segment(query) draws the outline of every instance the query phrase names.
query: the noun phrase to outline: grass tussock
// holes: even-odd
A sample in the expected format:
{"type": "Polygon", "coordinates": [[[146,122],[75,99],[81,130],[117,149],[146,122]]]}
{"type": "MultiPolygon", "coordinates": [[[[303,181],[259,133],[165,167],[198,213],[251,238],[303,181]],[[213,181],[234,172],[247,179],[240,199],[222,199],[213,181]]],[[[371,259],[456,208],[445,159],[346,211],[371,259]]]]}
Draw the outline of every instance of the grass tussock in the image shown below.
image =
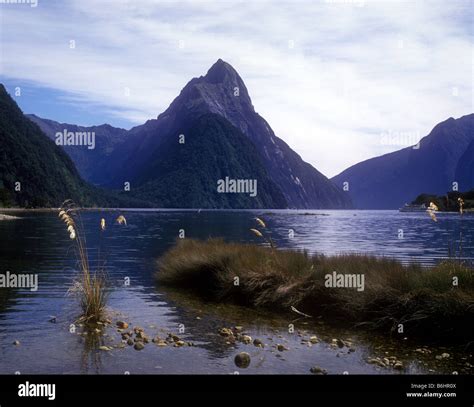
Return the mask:
{"type": "Polygon", "coordinates": [[[74,246],[78,260],[79,274],[73,285],[69,291],[77,295],[80,300],[82,311],[82,316],[78,319],[82,322],[93,323],[103,320],[106,303],[106,282],[105,273],[103,269],[99,267],[95,270],[92,270],[89,260],[85,235],[83,229],[79,211],[73,202],[68,200],[63,203],[58,214],[59,218],[66,224],[70,239],[74,242],[74,246]]]}
{"type": "MultiPolygon", "coordinates": [[[[105,219],[101,218],[98,231],[100,240],[97,257],[97,265],[93,267],[89,259],[86,238],[79,210],[72,200],[68,200],[63,203],[57,216],[65,223],[69,237],[73,242],[78,262],[79,274],[70,290],[68,291],[77,295],[80,301],[82,312],[79,321],[93,324],[105,319],[105,311],[108,293],[107,288],[107,282],[105,266],[106,262],[103,256],[103,251],[101,247],[103,239],[103,235],[107,228],[105,219]]],[[[125,217],[121,215],[116,219],[115,224],[122,225],[127,225],[125,217]]]]}
{"type": "Polygon", "coordinates": [[[449,341],[469,342],[474,340],[472,325],[474,318],[474,277],[472,269],[456,261],[447,261],[429,269],[416,265],[403,265],[396,260],[363,255],[340,255],[336,256],[310,255],[306,251],[282,250],[247,244],[227,243],[222,240],[199,241],[186,239],[180,241],[160,259],[156,277],[160,284],[185,288],[210,300],[219,301],[231,301],[238,304],[284,311],[294,308],[313,317],[321,317],[396,334],[403,323],[402,337],[427,336],[435,341],[449,341]],[[364,291],[358,291],[354,288],[330,287],[325,286],[326,275],[335,272],[343,274],[364,274],[364,291]],[[456,278],[459,285],[452,285],[456,278]]]}

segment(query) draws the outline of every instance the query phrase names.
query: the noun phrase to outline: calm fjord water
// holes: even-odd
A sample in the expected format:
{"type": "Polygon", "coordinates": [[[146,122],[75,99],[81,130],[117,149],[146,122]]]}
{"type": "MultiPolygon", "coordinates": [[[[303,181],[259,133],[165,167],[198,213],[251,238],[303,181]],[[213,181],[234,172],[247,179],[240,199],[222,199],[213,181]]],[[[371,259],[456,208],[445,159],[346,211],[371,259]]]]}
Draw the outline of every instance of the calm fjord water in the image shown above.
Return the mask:
{"type": "MultiPolygon", "coordinates": [[[[76,275],[74,253],[68,234],[55,213],[23,212],[16,214],[21,219],[0,221],[0,272],[35,273],[39,274],[39,289],[35,293],[25,289],[0,289],[0,373],[142,373],[232,373],[238,370],[233,361],[236,352],[245,350],[253,356],[251,366],[240,373],[308,373],[313,364],[321,366],[331,373],[393,373],[368,364],[364,361],[381,346],[392,352],[394,345],[388,341],[368,340],[357,332],[336,330],[325,326],[312,326],[296,315],[294,320],[256,310],[243,309],[225,304],[206,304],[182,294],[156,287],[153,277],[156,267],[156,259],[174,244],[180,229],[184,230],[187,238],[222,237],[230,241],[263,243],[248,231],[255,226],[255,216],[263,217],[279,248],[299,248],[326,254],[357,252],[397,258],[405,262],[416,261],[431,265],[447,257],[449,246],[458,248],[462,231],[462,256],[470,262],[474,257],[474,216],[442,213],[435,224],[426,213],[401,213],[393,211],[124,211],[128,226],[111,225],[119,212],[86,211],[82,215],[92,262],[96,259],[99,240],[99,219],[105,216],[108,226],[102,242],[107,258],[107,273],[112,287],[108,304],[113,319],[122,319],[143,327],[150,336],[170,332],[179,333],[180,324],[184,324],[185,332],[181,336],[196,345],[188,348],[160,348],[150,343],[141,352],[129,347],[108,352],[97,349],[101,345],[113,345],[120,342],[120,335],[111,328],[100,338],[86,338],[68,331],[78,312],[78,303],[68,292],[76,275]],[[309,349],[297,335],[288,333],[288,323],[293,323],[304,335],[315,334],[322,338],[350,337],[356,344],[356,351],[336,356],[336,351],[323,341],[309,349]],[[218,334],[220,327],[242,325],[252,337],[260,338],[268,345],[263,349],[241,344],[229,346],[218,334]],[[291,351],[281,353],[273,350],[272,344],[284,343],[291,351]],[[124,286],[125,277],[130,278],[130,286],[124,286]],[[56,323],[49,322],[52,316],[56,316],[56,323]],[[19,346],[12,345],[15,340],[21,341],[19,346]]],[[[431,365],[405,353],[407,372],[444,371],[450,367],[431,365]]]]}

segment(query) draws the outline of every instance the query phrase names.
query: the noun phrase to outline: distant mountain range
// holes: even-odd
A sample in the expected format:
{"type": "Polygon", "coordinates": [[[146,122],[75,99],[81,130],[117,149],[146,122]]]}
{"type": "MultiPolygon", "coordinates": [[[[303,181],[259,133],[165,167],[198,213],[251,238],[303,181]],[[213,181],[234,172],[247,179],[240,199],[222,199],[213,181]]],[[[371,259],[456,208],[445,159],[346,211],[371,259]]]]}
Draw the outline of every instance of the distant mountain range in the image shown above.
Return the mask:
{"type": "Polygon", "coordinates": [[[267,122],[255,111],[243,80],[229,64],[219,59],[204,76],[192,79],[164,112],[157,117],[129,130],[115,128],[107,124],[89,127],[60,123],[33,115],[24,116],[16,104],[1,85],[0,96],[0,205],[41,206],[57,206],[68,197],[85,206],[142,206],[188,208],[283,208],[310,209],[387,209],[398,208],[422,193],[440,195],[452,190],[454,181],[461,192],[474,188],[474,114],[455,119],[451,118],[435,126],[429,135],[422,139],[418,148],[410,147],[356,164],[330,180],[305,161],[283,141],[276,136],[267,122]],[[93,146],[55,145],[57,134],[94,134],[93,146]],[[241,186],[256,185],[255,193],[232,189],[232,182],[241,186]],[[17,181],[22,182],[22,193],[16,193],[14,189],[17,181]],[[218,186],[222,183],[230,190],[221,190],[218,186]],[[124,185],[130,185],[130,191],[124,191],[124,185]]]}
{"type": "Polygon", "coordinates": [[[95,207],[132,206],[150,206],[149,203],[135,199],[133,197],[111,191],[106,191],[90,185],[82,179],[73,162],[65,152],[45,135],[38,126],[27,118],[7,92],[4,86],[0,84],[0,207],[59,207],[64,200],[71,199],[81,206],[95,207]]]}
{"type": "Polygon", "coordinates": [[[467,191],[474,188],[474,113],[457,119],[450,118],[436,125],[430,133],[420,141],[418,148],[408,147],[398,151],[361,162],[347,169],[332,179],[337,186],[341,187],[346,184],[355,207],[359,209],[388,209],[399,208],[405,203],[410,202],[422,193],[436,195],[442,195],[453,190],[453,186],[457,186],[459,191],[467,191]]]}
{"type": "Polygon", "coordinates": [[[70,131],[95,132],[96,145],[94,150],[73,146],[64,147],[83,177],[91,183],[120,189],[126,182],[130,182],[132,195],[160,207],[247,208],[348,208],[352,206],[349,196],[313,167],[304,161],[282,140],[276,137],[268,123],[255,112],[245,84],[236,71],[226,62],[218,60],[205,75],[191,80],[167,109],[155,119],[127,131],[106,125],[86,128],[43,119],[32,115],[28,116],[53,140],[57,132],[70,131]],[[255,197],[245,194],[221,193],[216,189],[218,181],[227,177],[236,180],[257,180],[258,191],[255,197]]]}
{"type": "Polygon", "coordinates": [[[83,146],[70,146],[66,145],[62,147],[71,158],[82,177],[89,182],[95,185],[108,186],[116,171],[119,171],[122,163],[119,147],[123,145],[129,135],[128,130],[113,127],[107,124],[89,127],[79,126],[73,124],[59,123],[55,121],[41,118],[33,114],[27,115],[27,117],[39,126],[44,133],[54,140],[57,133],[62,133],[66,130],[75,133],[95,133],[95,144],[93,150],[83,146]]]}

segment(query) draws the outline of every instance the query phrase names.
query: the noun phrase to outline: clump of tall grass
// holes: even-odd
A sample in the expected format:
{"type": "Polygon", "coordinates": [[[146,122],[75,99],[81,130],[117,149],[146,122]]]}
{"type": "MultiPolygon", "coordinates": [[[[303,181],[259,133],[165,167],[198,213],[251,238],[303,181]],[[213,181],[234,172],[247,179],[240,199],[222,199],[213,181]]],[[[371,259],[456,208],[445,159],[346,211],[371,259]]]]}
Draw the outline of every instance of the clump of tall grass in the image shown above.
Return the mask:
{"type": "Polygon", "coordinates": [[[259,227],[261,227],[262,231],[256,228],[251,228],[250,231],[258,237],[264,239],[267,244],[272,248],[272,250],[276,248],[276,247],[271,237],[266,230],[266,226],[265,222],[261,219],[257,217],[255,219],[259,227]]]}
{"type": "Polygon", "coordinates": [[[270,247],[236,243],[228,243],[218,239],[203,241],[182,239],[158,261],[157,280],[160,284],[181,287],[214,301],[229,301],[246,306],[270,308],[274,310],[287,311],[293,307],[308,315],[349,323],[353,325],[395,334],[400,324],[404,326],[404,336],[422,336],[428,334],[433,340],[466,342],[474,340],[472,325],[474,318],[474,277],[472,268],[458,262],[446,261],[428,269],[416,264],[405,265],[393,259],[353,254],[332,256],[310,255],[306,251],[288,250],[274,250],[270,247]],[[365,278],[365,289],[359,292],[352,288],[328,288],[325,284],[325,277],[334,271],[345,274],[363,274],[365,278]]]}
{"type": "MultiPolygon", "coordinates": [[[[105,266],[105,260],[101,258],[101,245],[99,245],[98,252],[97,266],[94,268],[90,264],[86,238],[82,221],[79,210],[71,200],[66,200],[60,208],[58,217],[66,224],[70,239],[73,240],[79,267],[79,276],[69,291],[77,295],[80,300],[82,311],[79,321],[87,323],[95,323],[104,319],[104,315],[107,299],[107,280],[105,266]]],[[[106,229],[106,222],[103,217],[100,221],[99,233],[102,241],[102,235],[106,229]]],[[[126,224],[126,219],[121,215],[117,218],[116,223],[121,224],[126,224]]]]}

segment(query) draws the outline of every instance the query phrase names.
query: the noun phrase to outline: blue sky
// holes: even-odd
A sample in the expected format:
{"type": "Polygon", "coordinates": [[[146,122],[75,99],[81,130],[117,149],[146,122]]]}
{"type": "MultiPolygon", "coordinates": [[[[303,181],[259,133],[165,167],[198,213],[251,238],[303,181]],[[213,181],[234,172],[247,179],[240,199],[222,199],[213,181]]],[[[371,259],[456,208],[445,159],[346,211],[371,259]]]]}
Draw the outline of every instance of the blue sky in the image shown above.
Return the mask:
{"type": "Polygon", "coordinates": [[[278,137],[283,139],[307,161],[330,177],[356,162],[414,144],[439,122],[448,118],[473,113],[473,1],[324,0],[222,1],[189,0],[181,1],[72,0],[68,1],[39,0],[36,8],[26,4],[0,4],[0,80],[12,95],[17,87],[21,88],[21,96],[15,98],[23,111],[59,121],[85,125],[107,123],[119,127],[129,128],[156,116],[163,111],[192,77],[203,75],[219,57],[231,63],[245,81],[256,110],[269,122],[278,137]]]}

